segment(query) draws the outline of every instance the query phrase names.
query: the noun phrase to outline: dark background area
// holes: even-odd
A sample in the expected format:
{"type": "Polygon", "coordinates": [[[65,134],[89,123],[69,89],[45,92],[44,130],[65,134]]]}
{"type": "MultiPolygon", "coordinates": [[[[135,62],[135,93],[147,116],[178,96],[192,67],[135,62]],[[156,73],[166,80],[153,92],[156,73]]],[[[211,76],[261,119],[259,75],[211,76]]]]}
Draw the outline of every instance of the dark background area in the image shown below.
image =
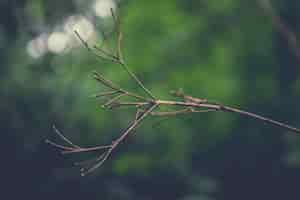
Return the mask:
{"type": "MultiPolygon", "coordinates": [[[[1,199],[171,199],[193,200],[274,199],[299,199],[300,161],[300,135],[231,113],[207,113],[163,119],[148,119],[113,154],[102,167],[89,176],[81,177],[79,169],[73,166],[72,162],[85,158],[84,155],[63,156],[54,148],[44,143],[45,139],[59,140],[51,128],[53,123],[66,135],[77,143],[88,146],[106,143],[116,137],[134,115],[130,110],[105,111],[100,108],[98,102],[88,96],[102,89],[90,77],[92,70],[99,70],[125,87],[136,89],[135,85],[118,66],[97,59],[80,46],[66,46],[63,50],[55,48],[65,40],[58,40],[58,44],[49,39],[55,33],[65,33],[63,25],[71,15],[84,17],[94,26],[94,39],[86,38],[92,43],[100,42],[99,32],[112,30],[112,19],[104,12],[109,0],[98,0],[104,11],[95,14],[95,1],[0,0],[0,128],[1,138],[0,149],[1,199]],[[44,40],[34,40],[44,35],[44,40]]],[[[299,62],[283,36],[272,24],[271,18],[260,7],[257,1],[226,0],[221,2],[216,0],[205,1],[193,0],[140,1],[124,0],[118,2],[123,24],[125,57],[129,65],[153,92],[167,99],[169,90],[183,88],[186,93],[246,109],[300,127],[300,112],[299,105],[300,91],[299,62]]],[[[295,35],[299,35],[300,4],[297,0],[281,1],[271,1],[275,12],[295,35]]]]}

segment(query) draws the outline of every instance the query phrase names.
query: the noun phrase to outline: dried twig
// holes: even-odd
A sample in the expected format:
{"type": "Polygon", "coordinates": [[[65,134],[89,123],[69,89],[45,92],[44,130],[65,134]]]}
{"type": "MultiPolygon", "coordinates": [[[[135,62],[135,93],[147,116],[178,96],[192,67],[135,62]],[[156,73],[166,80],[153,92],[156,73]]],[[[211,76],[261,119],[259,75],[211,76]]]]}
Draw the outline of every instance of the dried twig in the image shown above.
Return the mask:
{"type": "MultiPolygon", "coordinates": [[[[121,43],[122,39],[120,23],[118,18],[111,9],[115,24],[118,35],[117,48],[117,53],[108,52],[97,48],[96,50],[102,54],[93,53],[104,60],[108,60],[121,65],[123,68],[137,84],[150,98],[135,93],[121,87],[97,72],[94,72],[94,79],[109,90],[95,95],[96,98],[103,97],[109,98],[106,102],[102,104],[102,107],[109,109],[114,109],[122,107],[130,107],[135,109],[135,116],[133,120],[120,136],[109,145],[90,147],[82,147],[72,142],[68,139],[54,127],[53,128],[57,134],[67,145],[58,144],[52,141],[46,140],[49,144],[61,150],[62,154],[80,153],[84,152],[101,151],[99,156],[91,160],[75,163],[75,164],[82,167],[81,170],[83,176],[93,171],[102,165],[121,142],[149,115],[156,116],[174,116],[182,114],[209,112],[231,112],[246,116],[296,133],[300,133],[300,129],[291,126],[281,122],[276,121],[266,117],[239,109],[223,105],[219,103],[211,102],[206,99],[198,98],[187,95],[181,90],[171,92],[172,95],[181,99],[179,100],[162,100],[155,97],[144,85],[133,72],[131,72],[122,57],[121,43]],[[172,109],[171,111],[163,112],[158,110],[161,107],[168,107],[172,109]],[[125,101],[124,97],[130,98],[130,101],[125,101]]],[[[82,38],[76,30],[75,33],[84,46],[90,51],[95,52],[89,46],[82,38]]]]}

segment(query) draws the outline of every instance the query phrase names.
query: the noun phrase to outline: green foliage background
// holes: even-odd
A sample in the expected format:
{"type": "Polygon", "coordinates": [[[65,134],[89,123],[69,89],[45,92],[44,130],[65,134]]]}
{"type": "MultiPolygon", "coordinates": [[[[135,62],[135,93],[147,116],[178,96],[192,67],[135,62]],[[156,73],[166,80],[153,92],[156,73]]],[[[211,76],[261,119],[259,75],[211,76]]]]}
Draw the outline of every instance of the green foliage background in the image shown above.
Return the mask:
{"type": "MultiPolygon", "coordinates": [[[[4,158],[3,171],[9,172],[4,174],[8,194],[16,198],[25,195],[32,198],[112,199],[182,199],[186,200],[205,199],[291,199],[300,195],[295,185],[299,179],[300,153],[299,145],[300,137],[277,128],[232,114],[222,113],[201,114],[171,118],[167,120],[150,118],[131,135],[104,165],[89,177],[80,178],[78,170],[71,163],[86,156],[64,157],[43,142],[47,138],[56,139],[50,125],[55,124],[68,137],[81,145],[106,144],[117,136],[135,114],[130,110],[110,111],[102,110],[98,101],[88,96],[102,89],[90,76],[93,70],[99,70],[106,76],[124,86],[142,93],[119,66],[98,59],[81,47],[59,55],[49,53],[38,59],[30,58],[26,52],[26,43],[40,32],[51,32],[60,21],[75,13],[91,16],[87,11],[92,1],[21,0],[0,2],[0,63],[0,116],[4,158]]],[[[283,38],[272,26],[270,18],[259,7],[256,1],[226,0],[222,1],[174,0],[155,1],[139,0],[124,0],[119,2],[123,25],[125,60],[131,68],[158,97],[169,98],[168,92],[182,87],[187,94],[239,107],[300,126],[300,110],[298,104],[300,89],[299,64],[283,38]]],[[[272,1],[276,11],[297,35],[300,3],[291,1],[272,1]]],[[[109,32],[112,28],[111,19],[92,18],[99,34],[101,29],[109,32]]]]}

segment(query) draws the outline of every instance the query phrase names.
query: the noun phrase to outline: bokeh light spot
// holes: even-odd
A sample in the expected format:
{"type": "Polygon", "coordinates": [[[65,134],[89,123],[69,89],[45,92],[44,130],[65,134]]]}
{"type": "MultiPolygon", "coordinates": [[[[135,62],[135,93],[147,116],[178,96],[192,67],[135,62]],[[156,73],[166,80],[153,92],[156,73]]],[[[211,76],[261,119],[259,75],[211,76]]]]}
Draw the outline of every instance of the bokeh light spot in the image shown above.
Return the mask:
{"type": "Polygon", "coordinates": [[[69,38],[66,33],[60,32],[53,32],[49,37],[47,43],[49,51],[53,52],[54,53],[62,53],[65,49],[66,48],[68,43],[68,38],[69,38]]]}
{"type": "Polygon", "coordinates": [[[36,38],[32,40],[27,43],[26,50],[30,57],[35,58],[35,59],[39,58],[45,54],[48,50],[47,45],[47,34],[42,34],[36,38]]]}
{"type": "Polygon", "coordinates": [[[96,0],[96,1],[93,7],[95,14],[99,17],[106,17],[111,16],[111,9],[115,10],[115,8],[116,6],[114,1],[112,0],[96,0]]]}

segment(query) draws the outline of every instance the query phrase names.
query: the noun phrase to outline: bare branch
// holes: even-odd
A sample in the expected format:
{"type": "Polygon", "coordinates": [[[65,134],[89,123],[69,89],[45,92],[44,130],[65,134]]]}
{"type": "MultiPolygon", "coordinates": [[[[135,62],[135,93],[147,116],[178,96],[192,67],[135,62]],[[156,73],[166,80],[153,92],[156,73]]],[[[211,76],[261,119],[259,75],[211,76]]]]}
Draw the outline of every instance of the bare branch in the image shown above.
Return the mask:
{"type": "Polygon", "coordinates": [[[98,50],[98,51],[103,54],[98,54],[97,52],[93,51],[93,50],[89,45],[81,36],[77,30],[74,31],[76,35],[81,42],[88,51],[93,53],[94,55],[103,60],[107,60],[114,63],[119,63],[119,60],[117,59],[112,55],[104,51],[105,50],[100,51],[100,47],[99,49],[94,47],[94,49],[98,50]]]}
{"type": "Polygon", "coordinates": [[[113,9],[111,7],[110,12],[111,10],[111,14],[115,24],[117,36],[118,37],[117,40],[117,48],[116,57],[119,59],[121,63],[123,63],[122,46],[122,41],[123,35],[121,29],[121,18],[119,17],[115,14],[113,9]]]}
{"type": "Polygon", "coordinates": [[[139,123],[155,109],[158,105],[159,104],[154,104],[151,106],[142,114],[129,125],[127,129],[123,132],[121,136],[114,141],[113,142],[110,149],[106,152],[99,157],[101,159],[99,159],[100,161],[91,167],[89,168],[83,168],[81,169],[82,173],[83,176],[93,171],[102,165],[107,159],[115,148],[123,141],[134,128],[136,128],[139,123]]]}
{"type": "Polygon", "coordinates": [[[73,147],[69,147],[62,145],[56,143],[47,139],[46,138],[45,142],[53,146],[63,150],[73,150],[74,148],[73,147]]]}
{"type": "Polygon", "coordinates": [[[256,114],[250,112],[235,108],[219,104],[203,103],[186,102],[172,101],[157,101],[159,105],[166,105],[181,106],[186,107],[186,106],[198,108],[204,108],[218,111],[229,112],[237,113],[243,115],[259,120],[263,121],[267,123],[272,124],[277,126],[288,130],[296,133],[300,133],[300,129],[296,128],[281,122],[256,114]]]}
{"type": "MultiPolygon", "coordinates": [[[[120,65],[136,83],[150,98],[145,97],[121,87],[98,72],[94,72],[93,75],[96,81],[109,90],[95,95],[93,96],[97,98],[105,96],[108,100],[102,106],[109,109],[124,107],[126,108],[130,107],[135,109],[135,115],[133,120],[117,139],[108,145],[89,147],[82,147],[73,143],[58,130],[53,126],[55,133],[68,145],[63,145],[47,140],[45,141],[52,146],[59,149],[64,154],[69,154],[89,152],[101,152],[98,156],[90,160],[75,163],[75,165],[82,166],[81,171],[83,176],[93,171],[102,165],[106,161],[121,142],[149,115],[156,116],[176,116],[182,114],[214,112],[228,112],[235,113],[255,119],[296,133],[300,133],[300,129],[296,128],[284,123],[250,112],[217,103],[209,101],[203,98],[198,98],[184,94],[183,90],[171,91],[172,95],[180,98],[180,101],[170,100],[164,100],[156,98],[144,85],[138,78],[129,68],[123,59],[122,50],[122,40],[121,23],[119,18],[111,8],[111,13],[116,27],[117,37],[117,49],[115,54],[96,46],[95,45],[92,49],[76,30],[75,33],[84,46],[86,47],[88,51],[93,52],[96,56],[120,65]],[[164,112],[159,110],[160,107],[172,108],[170,111],[164,112]],[[129,98],[129,101],[124,101],[124,97],[129,98]]],[[[280,20],[272,15],[279,28],[284,30],[287,38],[293,42],[296,42],[292,34],[285,30],[286,29],[283,25],[280,25],[280,20]]]]}
{"type": "Polygon", "coordinates": [[[111,99],[104,104],[103,103],[103,107],[108,107],[113,103],[119,99],[124,96],[126,96],[126,94],[124,93],[122,94],[121,94],[111,99]]]}
{"type": "Polygon", "coordinates": [[[81,42],[86,48],[88,51],[91,51],[91,49],[88,44],[81,36],[77,30],[74,31],[75,34],[81,42]]]}
{"type": "Polygon", "coordinates": [[[115,94],[119,93],[119,91],[109,91],[107,92],[103,92],[90,96],[93,98],[97,98],[111,96],[115,94]]]}
{"type": "Polygon", "coordinates": [[[234,108],[227,106],[222,106],[221,105],[220,110],[227,112],[239,113],[239,114],[247,116],[255,119],[260,120],[273,125],[277,126],[281,128],[286,129],[292,132],[299,133],[300,133],[300,129],[293,127],[285,123],[280,122],[260,115],[249,112],[234,108]]]}
{"type": "Polygon", "coordinates": [[[94,76],[94,80],[95,79],[102,84],[111,89],[115,91],[122,92],[124,91],[121,87],[115,84],[111,81],[105,78],[99,73],[95,71],[93,72],[94,76]]]}
{"type": "Polygon", "coordinates": [[[99,73],[98,74],[95,70],[94,74],[94,78],[99,82],[105,86],[117,92],[120,92],[126,94],[126,95],[134,98],[138,100],[141,100],[148,101],[150,100],[145,97],[141,96],[137,94],[124,89],[119,86],[115,84],[111,81],[105,78],[99,73]]]}
{"type": "Polygon", "coordinates": [[[95,45],[94,44],[93,48],[101,53],[106,56],[108,56],[106,57],[112,59],[117,60],[118,58],[109,52],[108,52],[101,48],[95,45]]]}
{"type": "Polygon", "coordinates": [[[129,75],[145,92],[146,93],[153,99],[155,99],[154,95],[148,90],[145,86],[139,79],[129,68],[124,61],[122,55],[122,40],[123,36],[122,35],[120,18],[117,16],[115,14],[113,10],[114,9],[111,9],[111,13],[115,23],[116,29],[117,35],[118,33],[117,46],[117,50],[116,57],[117,57],[119,62],[118,62],[129,75]]]}
{"type": "Polygon", "coordinates": [[[55,125],[51,126],[53,127],[54,131],[58,134],[60,138],[70,145],[75,148],[81,148],[79,146],[74,144],[68,139],[57,129],[55,125]]]}
{"type": "Polygon", "coordinates": [[[165,112],[152,112],[151,115],[156,116],[175,116],[183,114],[197,113],[212,112],[217,110],[212,109],[200,110],[196,110],[190,107],[187,108],[173,111],[165,112]]]}
{"type": "Polygon", "coordinates": [[[64,154],[69,154],[73,153],[86,152],[96,151],[100,150],[107,149],[111,148],[111,145],[105,145],[101,146],[97,146],[88,148],[83,148],[69,149],[61,152],[64,154]]]}
{"type": "Polygon", "coordinates": [[[191,96],[186,95],[184,94],[182,89],[181,89],[177,91],[170,91],[171,94],[178,97],[182,98],[187,102],[202,103],[207,103],[208,101],[207,99],[203,99],[195,98],[191,96]]]}
{"type": "Polygon", "coordinates": [[[137,108],[147,105],[152,104],[148,102],[114,102],[112,103],[108,106],[106,107],[109,109],[119,108],[124,107],[133,107],[137,108]]]}

